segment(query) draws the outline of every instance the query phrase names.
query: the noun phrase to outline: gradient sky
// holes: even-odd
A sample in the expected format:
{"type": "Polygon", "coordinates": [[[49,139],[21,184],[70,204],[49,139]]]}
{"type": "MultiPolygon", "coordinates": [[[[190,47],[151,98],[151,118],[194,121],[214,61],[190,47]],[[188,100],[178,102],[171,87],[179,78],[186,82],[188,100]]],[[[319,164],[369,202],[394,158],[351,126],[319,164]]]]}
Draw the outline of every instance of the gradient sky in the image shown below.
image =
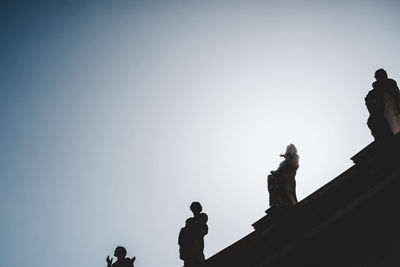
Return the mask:
{"type": "Polygon", "coordinates": [[[294,143],[300,153],[300,167],[297,176],[297,193],[300,201],[352,165],[350,158],[373,140],[366,124],[368,114],[363,99],[371,87],[374,70],[384,67],[392,79],[400,80],[400,5],[394,1],[120,1],[1,1],[0,6],[0,215],[0,258],[3,266],[60,267],[80,266],[91,267],[106,266],[105,258],[119,245],[126,246],[129,256],[137,256],[136,266],[182,266],[178,253],[177,236],[190,214],[189,206],[192,201],[200,201],[209,217],[209,233],[205,239],[205,255],[209,257],[252,231],[251,224],[263,216],[268,206],[266,174],[277,167],[287,144],[294,143]]]}

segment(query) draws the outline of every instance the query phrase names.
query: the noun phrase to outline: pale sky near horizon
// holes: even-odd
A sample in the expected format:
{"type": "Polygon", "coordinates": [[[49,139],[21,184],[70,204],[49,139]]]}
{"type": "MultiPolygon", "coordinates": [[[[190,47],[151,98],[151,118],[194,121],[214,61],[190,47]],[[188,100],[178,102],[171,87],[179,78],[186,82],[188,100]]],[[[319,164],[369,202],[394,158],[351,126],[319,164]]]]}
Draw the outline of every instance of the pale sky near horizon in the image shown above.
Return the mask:
{"type": "Polygon", "coordinates": [[[395,1],[69,1],[1,1],[0,6],[0,126],[0,258],[4,266],[58,267],[77,266],[93,267],[106,266],[105,256],[112,255],[116,245],[126,246],[129,256],[137,256],[136,267],[180,266],[177,239],[179,231],[190,214],[189,206],[192,201],[200,201],[209,217],[209,233],[205,239],[205,253],[207,258],[251,232],[253,223],[262,217],[268,206],[267,173],[277,167],[287,144],[294,143],[301,157],[297,177],[297,194],[300,201],[353,165],[350,158],[373,140],[366,123],[368,115],[363,99],[371,87],[375,70],[383,67],[393,79],[400,81],[399,43],[400,5],[395,1]]]}

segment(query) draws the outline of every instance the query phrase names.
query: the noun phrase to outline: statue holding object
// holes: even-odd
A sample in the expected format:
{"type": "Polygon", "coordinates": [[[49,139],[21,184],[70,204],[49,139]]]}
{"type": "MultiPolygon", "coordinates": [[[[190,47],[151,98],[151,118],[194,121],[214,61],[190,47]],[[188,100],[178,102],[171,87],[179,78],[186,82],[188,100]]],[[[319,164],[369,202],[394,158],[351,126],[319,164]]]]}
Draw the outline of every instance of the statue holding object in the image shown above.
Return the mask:
{"type": "Polygon", "coordinates": [[[179,251],[180,257],[184,262],[184,266],[187,267],[197,266],[201,263],[205,261],[204,250],[204,237],[208,232],[208,224],[207,226],[208,217],[206,213],[202,213],[202,205],[198,202],[193,202],[190,207],[191,211],[192,211],[194,216],[187,219],[185,225],[181,230],[178,239],[178,243],[180,247],[179,251]]]}
{"type": "Polygon", "coordinates": [[[132,258],[126,257],[127,253],[126,249],[124,247],[120,246],[119,246],[115,249],[114,254],[114,256],[117,257],[117,261],[113,263],[113,258],[110,259],[110,258],[108,255],[106,259],[107,265],[107,267],[134,267],[134,263],[136,259],[135,257],[132,258]]]}
{"type": "Polygon", "coordinates": [[[375,73],[375,77],[376,81],[372,84],[373,89],[368,93],[365,99],[365,103],[370,114],[367,124],[375,140],[382,140],[393,135],[395,135],[400,132],[400,92],[395,80],[389,79],[385,69],[378,69],[375,73]]]}
{"type": "Polygon", "coordinates": [[[296,147],[292,144],[287,146],[285,154],[279,155],[284,158],[276,171],[271,171],[268,177],[268,181],[269,201],[271,207],[288,207],[296,205],[298,203],[295,189],[296,185],[295,177],[297,170],[299,167],[299,158],[296,147]]]}

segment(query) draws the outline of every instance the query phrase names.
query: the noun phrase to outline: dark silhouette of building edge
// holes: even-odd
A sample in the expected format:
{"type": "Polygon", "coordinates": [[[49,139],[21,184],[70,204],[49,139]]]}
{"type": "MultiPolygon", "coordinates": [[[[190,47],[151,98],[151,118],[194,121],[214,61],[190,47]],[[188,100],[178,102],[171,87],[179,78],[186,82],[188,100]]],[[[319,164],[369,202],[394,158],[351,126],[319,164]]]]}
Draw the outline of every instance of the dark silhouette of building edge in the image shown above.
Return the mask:
{"type": "Polygon", "coordinates": [[[228,247],[206,260],[201,266],[214,267],[227,266],[231,267],[240,266],[268,267],[279,266],[364,266],[400,266],[400,134],[379,142],[373,142],[352,157],[354,165],[291,208],[275,209],[268,209],[265,216],[253,224],[254,231],[228,247]]]}

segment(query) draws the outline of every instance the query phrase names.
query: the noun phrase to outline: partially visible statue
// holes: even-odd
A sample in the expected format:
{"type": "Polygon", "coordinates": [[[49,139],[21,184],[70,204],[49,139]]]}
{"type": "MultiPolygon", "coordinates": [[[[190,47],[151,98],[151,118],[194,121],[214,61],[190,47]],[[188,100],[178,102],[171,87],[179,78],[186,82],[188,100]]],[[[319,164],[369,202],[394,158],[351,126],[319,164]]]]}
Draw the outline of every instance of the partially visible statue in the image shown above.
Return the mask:
{"type": "Polygon", "coordinates": [[[191,211],[192,211],[194,216],[187,219],[185,225],[181,230],[179,234],[178,243],[180,247],[179,251],[180,255],[180,259],[184,260],[184,266],[187,267],[196,266],[201,263],[205,261],[204,250],[204,237],[208,232],[208,224],[207,226],[208,217],[206,213],[201,213],[202,207],[199,202],[193,202],[190,207],[191,211]]]}
{"type": "Polygon", "coordinates": [[[388,78],[386,71],[382,69],[378,69],[375,73],[375,77],[376,81],[372,84],[373,89],[366,95],[365,102],[370,114],[367,124],[375,140],[381,140],[392,135],[395,135],[400,132],[400,92],[395,80],[388,78]]]}
{"type": "Polygon", "coordinates": [[[132,258],[126,257],[127,253],[126,249],[124,248],[125,247],[119,246],[115,249],[114,254],[114,256],[117,257],[117,260],[114,264],[113,262],[113,258],[110,259],[110,258],[108,255],[106,259],[107,263],[107,267],[134,267],[134,261],[137,259],[134,257],[132,258]]]}
{"type": "Polygon", "coordinates": [[[292,144],[287,146],[285,154],[279,155],[284,158],[276,171],[271,171],[268,177],[268,186],[270,206],[273,207],[288,207],[296,205],[298,203],[295,190],[296,184],[295,178],[296,172],[299,167],[299,158],[296,147],[292,144]]]}

